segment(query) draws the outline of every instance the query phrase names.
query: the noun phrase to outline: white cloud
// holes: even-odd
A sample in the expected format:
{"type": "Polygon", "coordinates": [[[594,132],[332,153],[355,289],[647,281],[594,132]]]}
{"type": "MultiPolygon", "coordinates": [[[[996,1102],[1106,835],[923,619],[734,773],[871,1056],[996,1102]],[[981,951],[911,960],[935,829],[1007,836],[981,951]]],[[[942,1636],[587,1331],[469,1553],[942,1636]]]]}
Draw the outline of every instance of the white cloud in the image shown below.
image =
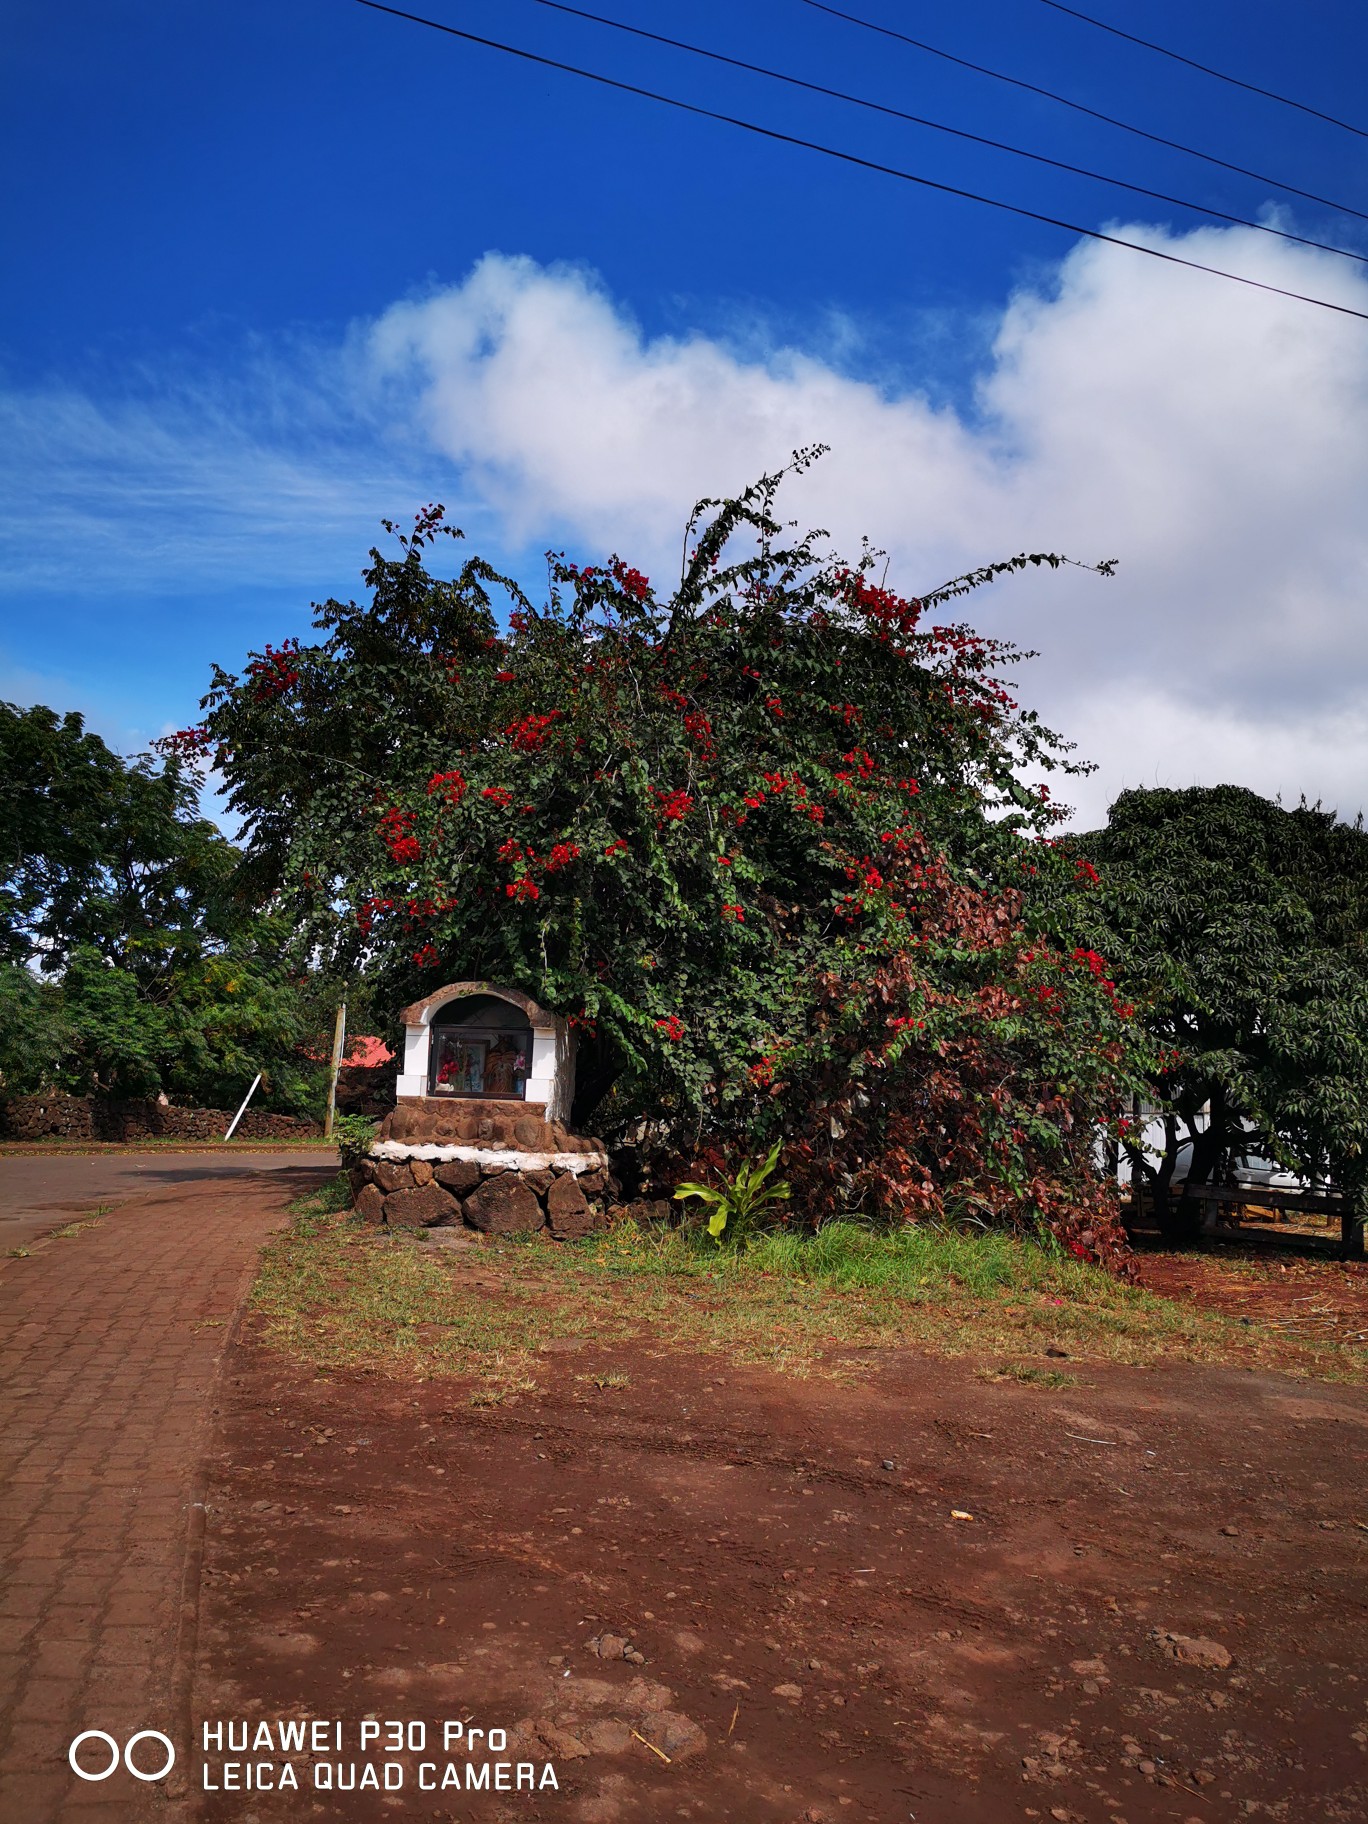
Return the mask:
{"type": "Polygon", "coordinates": [[[792,448],[824,440],[834,447],[819,472],[790,503],[795,513],[825,515],[824,523],[877,530],[881,539],[905,525],[910,480],[923,491],[915,513],[948,549],[970,534],[963,483],[989,467],[978,440],[950,410],[935,411],[922,397],[886,401],[876,384],[851,380],[813,356],[787,348],[744,358],[706,336],[648,341],[586,272],[491,255],[462,286],[390,309],[373,330],[369,347],[379,372],[410,381],[430,437],[501,511],[515,536],[533,537],[552,519],[575,535],[629,550],[645,543],[677,557],[683,519],[697,497],[731,492],[785,461],[792,448]]]}
{"type": "MultiPolygon", "coordinates": [[[[1271,794],[1322,796],[1352,816],[1368,797],[1368,324],[1090,243],[1063,262],[1053,294],[1024,291],[1009,303],[970,413],[849,377],[810,353],[782,347],[741,355],[709,337],[648,339],[587,272],[491,255],[458,287],[390,309],[369,336],[375,371],[408,389],[426,432],[518,538],[561,536],[667,566],[677,563],[682,514],[697,496],[731,490],[815,439],[833,453],[789,493],[789,511],[830,529],[848,550],[865,531],[892,554],[892,579],[910,591],[1020,547],[1123,560],[1115,582],[1072,572],[1027,577],[970,602],[970,618],[1043,654],[1023,676],[1026,694],[1103,769],[1076,793],[1082,815],[1095,818],[1122,783],[1235,779],[1271,794]]],[[[1172,242],[1153,230],[1127,230],[1157,247],[1368,310],[1368,282],[1333,257],[1273,246],[1252,231],[1206,229],[1172,242]]]]}
{"type": "Polygon", "coordinates": [[[5,592],[96,589],[175,595],[190,587],[234,590],[266,583],[311,586],[333,571],[340,552],[353,576],[380,519],[421,494],[431,456],[386,445],[373,423],[350,407],[346,354],[297,344],[270,357],[256,350],[231,373],[141,372],[113,387],[82,390],[72,384],[0,387],[0,544],[5,554],[5,592]]]}
{"type": "MultiPolygon", "coordinates": [[[[833,452],[787,494],[787,510],[854,551],[863,532],[890,551],[892,581],[910,592],[1024,547],[1123,560],[1114,582],[1073,570],[1009,582],[966,603],[967,617],[1042,654],[1022,675],[1023,694],[1103,769],[1074,794],[1089,821],[1125,783],[1239,781],[1271,794],[1320,796],[1352,816],[1368,795],[1368,325],[1093,243],[1064,259],[1052,291],[1024,289],[1009,301],[969,402],[956,406],[878,374],[853,377],[852,342],[834,322],[806,349],[765,342],[750,319],[744,336],[649,337],[589,272],[491,254],[459,285],[400,303],[338,344],[316,339],[249,351],[232,372],[140,374],[120,392],[0,388],[0,533],[10,549],[8,591],[288,584],[315,595],[352,576],[380,517],[440,497],[497,562],[563,542],[592,558],[612,549],[666,577],[678,563],[683,522],[695,498],[731,491],[815,440],[833,452]]],[[[1345,263],[1239,230],[1207,229],[1179,239],[1128,228],[1163,249],[1368,310],[1368,283],[1345,263]]],[[[983,346],[979,321],[966,326],[966,347],[983,346]]]]}

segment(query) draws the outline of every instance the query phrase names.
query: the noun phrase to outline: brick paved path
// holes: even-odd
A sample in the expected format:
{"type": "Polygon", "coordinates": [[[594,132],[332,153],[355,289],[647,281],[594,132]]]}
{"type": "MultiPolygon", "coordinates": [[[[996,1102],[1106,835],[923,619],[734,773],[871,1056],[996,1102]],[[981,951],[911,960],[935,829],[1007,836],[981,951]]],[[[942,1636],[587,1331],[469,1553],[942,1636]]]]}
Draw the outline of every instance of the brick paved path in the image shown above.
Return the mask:
{"type": "MultiPolygon", "coordinates": [[[[213,1395],[222,1356],[264,1240],[284,1219],[284,1204],[320,1178],[305,1169],[248,1179],[177,1187],[140,1197],[75,1235],[37,1243],[29,1259],[0,1259],[0,1819],[5,1824],[42,1824],[72,1816],[83,1824],[178,1814],[186,1754],[188,1663],[193,1641],[201,1512],[195,1506],[213,1395]],[[78,1781],[65,1760],[73,1735],[95,1727],[122,1741],[138,1728],[160,1728],[175,1741],[180,1763],[166,1785],[138,1783],[123,1769],[101,1784],[78,1781]]],[[[91,1770],[106,1764],[108,1748],[94,1741],[86,1749],[91,1770]]],[[[162,1751],[148,1741],[137,1758],[155,1768],[162,1751]]]]}

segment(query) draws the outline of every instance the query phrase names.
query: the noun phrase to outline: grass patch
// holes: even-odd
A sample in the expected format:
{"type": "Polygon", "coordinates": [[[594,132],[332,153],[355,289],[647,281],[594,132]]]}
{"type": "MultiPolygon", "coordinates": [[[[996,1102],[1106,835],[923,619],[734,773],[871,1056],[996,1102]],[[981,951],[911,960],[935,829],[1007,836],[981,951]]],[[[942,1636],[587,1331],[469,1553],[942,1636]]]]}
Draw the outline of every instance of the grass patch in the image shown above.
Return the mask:
{"type": "MultiPolygon", "coordinates": [[[[1340,1345],[1291,1347],[1271,1329],[1137,1290],[1050,1248],[1000,1234],[912,1228],[885,1235],[853,1223],[830,1224],[810,1239],[781,1234],[760,1238],[746,1249],[719,1249],[699,1233],[620,1226],[571,1245],[540,1236],[450,1252],[415,1236],[377,1234],[343,1213],[349,1197],[343,1176],[294,1205],[295,1227],[268,1246],[252,1299],[270,1343],[320,1368],[353,1367],[424,1378],[468,1377],[480,1396],[505,1400],[531,1388],[537,1349],[556,1338],[696,1349],[796,1374],[858,1375],[866,1366],[852,1352],[894,1346],[983,1358],[1030,1356],[1054,1345],[1075,1356],[1138,1364],[1178,1360],[1266,1367],[1338,1380],[1365,1379],[1365,1352],[1340,1345]]],[[[1029,1384],[1065,1386],[1072,1377],[1025,1363],[990,1372],[1029,1384]]],[[[602,1388],[619,1384],[606,1372],[593,1377],[602,1388]]]]}
{"type": "Polygon", "coordinates": [[[325,1217],[347,1211],[351,1206],[352,1196],[350,1182],[346,1172],[339,1172],[317,1189],[302,1196],[289,1205],[290,1212],[301,1226],[316,1222],[325,1217]]]}
{"type": "Polygon", "coordinates": [[[103,1217],[111,1212],[113,1205],[98,1204],[87,1215],[51,1232],[51,1239],[69,1239],[77,1236],[87,1229],[97,1226],[103,1217]]]}
{"type": "Polygon", "coordinates": [[[992,1368],[980,1370],[977,1378],[992,1383],[1000,1384],[1011,1381],[1055,1390],[1076,1384],[1076,1377],[1057,1370],[1045,1369],[1022,1363],[1009,1363],[992,1368]]]}

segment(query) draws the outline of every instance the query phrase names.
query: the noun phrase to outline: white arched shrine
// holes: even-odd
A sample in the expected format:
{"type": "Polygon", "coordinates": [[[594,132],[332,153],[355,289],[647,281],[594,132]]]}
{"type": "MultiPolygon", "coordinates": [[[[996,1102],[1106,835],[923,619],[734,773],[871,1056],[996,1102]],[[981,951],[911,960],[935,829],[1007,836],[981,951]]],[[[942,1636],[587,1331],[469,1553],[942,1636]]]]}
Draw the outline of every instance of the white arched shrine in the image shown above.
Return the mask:
{"type": "Polygon", "coordinates": [[[520,991],[484,981],[464,981],[446,985],[402,1011],[405,1036],[403,1067],[397,1083],[398,1102],[420,1101],[430,1106],[447,1102],[526,1103],[528,1115],[563,1124],[568,1121],[574,1090],[574,1036],[566,1020],[545,1010],[520,991]]]}

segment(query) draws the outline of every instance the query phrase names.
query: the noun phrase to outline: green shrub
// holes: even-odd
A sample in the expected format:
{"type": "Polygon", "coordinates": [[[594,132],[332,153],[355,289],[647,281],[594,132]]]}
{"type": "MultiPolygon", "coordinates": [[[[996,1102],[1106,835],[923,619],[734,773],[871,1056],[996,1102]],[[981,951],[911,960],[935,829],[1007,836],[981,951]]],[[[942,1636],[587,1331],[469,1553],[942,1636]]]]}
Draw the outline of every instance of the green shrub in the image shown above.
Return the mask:
{"type": "Polygon", "coordinates": [[[333,1133],[344,1167],[349,1167],[359,1162],[369,1154],[376,1135],[377,1123],[368,1117],[360,1115],[342,1115],[335,1120],[333,1133]]]}
{"type": "Polygon", "coordinates": [[[772,1206],[791,1198],[791,1186],[785,1181],[768,1182],[777,1165],[781,1144],[777,1141],[763,1161],[745,1161],[731,1180],[723,1178],[712,1186],[692,1181],[683,1183],[673,1192],[676,1200],[698,1199],[713,1209],[706,1226],[715,1243],[743,1239],[766,1211],[772,1212],[772,1206]]]}

